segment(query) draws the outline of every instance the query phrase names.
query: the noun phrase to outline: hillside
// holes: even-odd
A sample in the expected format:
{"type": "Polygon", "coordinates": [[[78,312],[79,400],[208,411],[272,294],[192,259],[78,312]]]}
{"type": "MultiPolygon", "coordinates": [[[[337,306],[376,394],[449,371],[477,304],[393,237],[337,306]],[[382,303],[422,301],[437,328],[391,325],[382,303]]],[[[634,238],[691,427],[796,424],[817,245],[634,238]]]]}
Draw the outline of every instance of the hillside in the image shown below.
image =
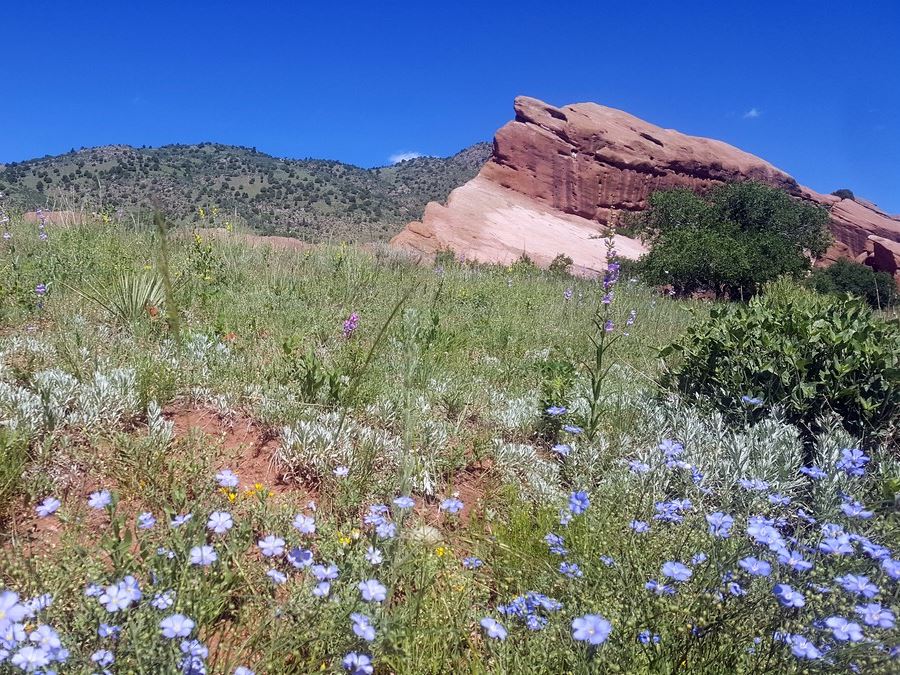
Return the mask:
{"type": "Polygon", "coordinates": [[[386,167],[366,169],[332,160],[277,158],[254,149],[210,143],[192,145],[169,145],[156,148],[121,146],[91,148],[0,166],[0,190],[10,208],[30,209],[38,207],[109,212],[123,211],[142,218],[157,198],[173,222],[199,222],[201,206],[209,219],[214,210],[219,221],[245,225],[268,234],[285,234],[311,240],[335,237],[363,240],[389,238],[408,221],[420,217],[428,201],[445,200],[451,190],[475,176],[492,151],[489,143],[478,143],[448,158],[422,157],[386,167]]]}

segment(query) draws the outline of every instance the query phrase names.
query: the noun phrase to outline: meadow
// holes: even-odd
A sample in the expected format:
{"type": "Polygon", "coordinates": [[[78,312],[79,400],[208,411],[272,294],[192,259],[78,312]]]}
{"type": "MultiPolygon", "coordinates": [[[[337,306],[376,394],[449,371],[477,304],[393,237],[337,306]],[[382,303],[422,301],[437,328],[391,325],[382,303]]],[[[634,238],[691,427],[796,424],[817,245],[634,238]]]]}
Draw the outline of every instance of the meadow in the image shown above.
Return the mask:
{"type": "Polygon", "coordinates": [[[753,392],[735,402],[734,416],[711,411],[659,389],[662,349],[710,312],[708,303],[672,299],[629,278],[577,279],[519,264],[509,267],[469,265],[445,256],[426,266],[384,247],[316,246],[304,252],[245,246],[238,238],[205,239],[186,230],[161,233],[113,222],[43,228],[13,219],[0,249],[0,672],[145,673],[629,673],[898,672],[900,559],[895,494],[900,471],[895,448],[861,444],[830,418],[810,448],[776,408],[758,420],[753,392]]]}

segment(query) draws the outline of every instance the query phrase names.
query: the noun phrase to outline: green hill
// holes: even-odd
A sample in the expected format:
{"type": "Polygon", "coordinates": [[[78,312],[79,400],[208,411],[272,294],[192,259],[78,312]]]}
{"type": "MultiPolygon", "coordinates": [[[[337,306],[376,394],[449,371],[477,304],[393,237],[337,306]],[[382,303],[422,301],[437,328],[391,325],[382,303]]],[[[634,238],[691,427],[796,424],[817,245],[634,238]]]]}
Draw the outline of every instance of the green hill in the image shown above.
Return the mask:
{"type": "Polygon", "coordinates": [[[173,223],[189,223],[213,220],[247,226],[266,234],[285,234],[313,241],[338,237],[357,240],[385,239],[409,221],[420,217],[428,200],[444,200],[452,189],[472,178],[491,154],[490,143],[478,143],[448,158],[421,157],[390,166],[366,169],[332,160],[277,158],[250,148],[207,143],[192,145],[171,145],[159,147],[103,146],[0,166],[0,190],[8,207],[22,209],[44,208],[82,210],[146,218],[156,199],[173,223]]]}

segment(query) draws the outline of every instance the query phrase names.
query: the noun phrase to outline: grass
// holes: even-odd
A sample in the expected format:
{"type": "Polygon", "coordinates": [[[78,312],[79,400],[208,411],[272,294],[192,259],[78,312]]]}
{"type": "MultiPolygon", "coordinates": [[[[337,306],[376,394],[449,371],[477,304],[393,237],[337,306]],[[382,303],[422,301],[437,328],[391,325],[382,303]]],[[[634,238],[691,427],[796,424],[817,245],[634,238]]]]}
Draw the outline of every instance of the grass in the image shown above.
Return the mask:
{"type": "MultiPolygon", "coordinates": [[[[151,278],[159,266],[160,235],[113,222],[54,229],[43,243],[30,226],[15,222],[0,254],[0,374],[2,554],[0,584],[25,599],[53,595],[27,624],[52,626],[69,654],[60,672],[95,672],[92,656],[109,649],[117,672],[233,672],[241,664],[259,673],[341,671],[346,653],[369,655],[376,673],[753,672],[892,671],[897,629],[866,625],[854,607],[873,601],[896,612],[898,594],[895,568],[865,554],[864,543],[884,545],[896,559],[899,533],[890,490],[899,468],[887,449],[877,449],[861,478],[836,469],[842,450],[856,443],[834,424],[820,439],[815,456],[828,477],[812,482],[797,472],[803,449],[794,430],[776,417],[744,430],[658,394],[659,351],[707,311],[703,304],[671,300],[627,279],[619,283],[611,310],[618,338],[603,357],[610,369],[599,394],[596,437],[589,443],[561,426],[582,423],[592,409],[586,373],[601,285],[520,266],[505,268],[462,265],[419,266],[389,250],[327,245],[297,254],[175,232],[168,236],[169,298],[144,302],[125,292],[120,313],[103,307],[124,279],[151,278]],[[777,562],[777,554],[746,535],[748,516],[768,516],[815,567],[803,576],[777,562]],[[143,597],[112,613],[86,587],[112,587],[133,574],[143,597]],[[671,596],[644,588],[667,560],[685,562],[693,573],[671,596]],[[596,647],[572,638],[572,619],[591,614],[610,620],[610,638],[596,647]],[[556,599],[532,614],[532,629],[500,608],[531,591],[556,599]],[[853,555],[831,556],[819,547],[828,521],[854,534],[853,555]],[[313,563],[297,568],[284,554],[267,558],[256,544],[268,534],[283,538],[285,550],[310,550],[313,563]],[[867,641],[845,643],[814,621],[840,615],[861,625],[867,641]],[[833,580],[848,573],[863,574],[879,588],[875,600],[854,597],[833,580]],[[184,640],[161,637],[159,621],[177,611],[195,622],[184,640]],[[771,593],[775,583],[790,583],[806,597],[803,609],[785,609],[771,593]],[[728,539],[710,535],[706,514],[732,513],[736,523],[728,539]],[[783,634],[806,636],[822,654],[814,659],[797,658],[783,634]],[[771,577],[751,577],[736,562],[752,554],[772,564],[771,577]],[[871,519],[853,518],[842,511],[838,489],[867,505],[871,519]],[[388,589],[385,602],[364,602],[357,585],[375,578],[388,589]],[[687,498],[678,523],[659,520],[658,504],[687,498]],[[221,535],[206,528],[210,512],[230,512],[235,526],[221,535]],[[352,614],[368,615],[377,635],[369,643],[352,630],[352,614]],[[658,445],[665,438],[679,439],[684,453],[668,463],[658,445]],[[489,616],[508,630],[506,640],[492,639],[478,625],[489,616]],[[190,563],[193,549],[211,545],[218,559],[207,566],[190,563]],[[334,563],[339,571],[324,598],[318,566],[334,563]],[[569,495],[583,490],[591,503],[583,514],[568,511],[569,495]],[[38,519],[34,508],[50,495],[63,503],[54,514],[38,519]],[[466,507],[458,516],[441,510],[441,501],[456,492],[466,507]],[[315,533],[301,533],[292,524],[298,512],[315,519],[315,533]],[[240,485],[223,487],[216,479],[223,467],[236,470],[240,485]],[[89,495],[108,489],[112,503],[92,510],[89,495]],[[550,533],[561,536],[567,555],[554,554],[544,539],[550,533]],[[740,488],[741,477],[768,481],[763,492],[740,488]],[[341,329],[352,311],[361,318],[349,339],[341,329]],[[104,622],[121,630],[117,640],[97,635],[104,622]],[[153,607],[155,597],[173,590],[171,607],[153,607]],[[550,403],[569,408],[561,419],[543,412],[550,403]],[[146,530],[135,523],[145,511],[158,521],[146,530]],[[392,503],[398,494],[414,497],[411,510],[392,503]],[[651,524],[643,535],[628,527],[636,519],[651,524]],[[211,433],[187,428],[202,416],[211,433]],[[386,512],[367,519],[373,504],[386,504],[386,512]],[[561,442],[572,448],[565,458],[551,450],[561,442]],[[818,518],[816,526],[802,520],[798,507],[818,518]],[[193,517],[177,528],[169,523],[184,513],[193,517]],[[379,550],[384,561],[372,565],[370,548],[379,550]],[[635,461],[647,463],[647,474],[630,469],[635,461]],[[638,317],[623,335],[630,310],[638,317]],[[288,577],[276,585],[270,569],[288,577]],[[793,501],[773,504],[774,493],[793,501]]],[[[0,672],[15,672],[16,647],[0,653],[0,672]]]]}

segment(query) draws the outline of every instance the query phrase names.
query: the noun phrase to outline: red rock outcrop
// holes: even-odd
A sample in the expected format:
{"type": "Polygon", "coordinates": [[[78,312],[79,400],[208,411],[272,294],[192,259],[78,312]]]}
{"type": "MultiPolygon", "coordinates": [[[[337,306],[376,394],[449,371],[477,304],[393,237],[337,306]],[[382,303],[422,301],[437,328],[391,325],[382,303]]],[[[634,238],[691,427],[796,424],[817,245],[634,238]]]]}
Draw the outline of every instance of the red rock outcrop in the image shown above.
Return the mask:
{"type": "MultiPolygon", "coordinates": [[[[621,213],[644,209],[652,191],[680,187],[702,190],[724,182],[753,179],[778,187],[797,197],[821,203],[831,209],[831,224],[837,244],[830,252],[831,257],[858,257],[866,254],[869,234],[900,242],[900,222],[867,203],[820,194],[798,184],[794,178],[765,161],[725,143],[657,127],[620,110],[585,102],[558,108],[527,96],[515,99],[515,119],[501,128],[495,136],[493,155],[475,179],[451,193],[446,206],[429,203],[421,222],[412,223],[392,240],[393,245],[427,254],[449,249],[462,256],[486,262],[508,263],[526,253],[539,264],[547,265],[558,252],[574,258],[578,272],[587,273],[603,268],[603,227],[616,221],[621,213]]],[[[638,257],[644,250],[639,242],[621,237],[616,248],[627,257],[638,257]]]]}

